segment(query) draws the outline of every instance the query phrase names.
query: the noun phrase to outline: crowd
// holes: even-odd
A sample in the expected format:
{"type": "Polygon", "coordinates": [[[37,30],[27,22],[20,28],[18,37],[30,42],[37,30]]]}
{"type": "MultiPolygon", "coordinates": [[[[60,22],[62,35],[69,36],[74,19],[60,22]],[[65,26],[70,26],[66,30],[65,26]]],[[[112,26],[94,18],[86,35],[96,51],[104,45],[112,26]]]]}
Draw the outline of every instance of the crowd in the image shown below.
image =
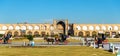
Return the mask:
{"type": "MultiPolygon", "coordinates": [[[[104,47],[103,44],[107,43],[107,40],[105,35],[103,33],[102,36],[96,36],[95,35],[94,40],[88,40],[90,41],[94,41],[95,43],[95,45],[96,43],[98,48],[101,47],[103,48],[104,47]]],[[[89,44],[87,39],[86,36],[84,40],[86,41],[86,45],[89,44]]]]}
{"type": "Polygon", "coordinates": [[[10,39],[12,35],[8,33],[9,34],[5,34],[2,36],[3,44],[5,44],[9,43],[9,39],[10,39]]]}

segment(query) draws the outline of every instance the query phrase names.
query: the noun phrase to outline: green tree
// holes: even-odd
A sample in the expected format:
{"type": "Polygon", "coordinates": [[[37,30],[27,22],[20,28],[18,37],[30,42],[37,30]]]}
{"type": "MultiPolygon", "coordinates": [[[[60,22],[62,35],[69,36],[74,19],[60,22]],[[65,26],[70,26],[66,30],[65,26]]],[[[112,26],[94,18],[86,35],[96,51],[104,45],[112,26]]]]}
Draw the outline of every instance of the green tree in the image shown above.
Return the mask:
{"type": "Polygon", "coordinates": [[[0,34],[0,37],[4,36],[2,35],[4,34],[0,34]]]}
{"type": "Polygon", "coordinates": [[[33,41],[33,36],[32,35],[28,35],[26,36],[29,41],[33,41]]]}

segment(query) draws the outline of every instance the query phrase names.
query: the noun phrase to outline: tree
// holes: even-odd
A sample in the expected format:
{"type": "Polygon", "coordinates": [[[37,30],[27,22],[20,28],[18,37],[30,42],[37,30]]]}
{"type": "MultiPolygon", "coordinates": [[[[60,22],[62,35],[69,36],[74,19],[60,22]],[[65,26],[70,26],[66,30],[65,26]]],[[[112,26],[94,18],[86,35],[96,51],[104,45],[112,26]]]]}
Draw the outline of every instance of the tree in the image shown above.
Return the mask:
{"type": "Polygon", "coordinates": [[[33,41],[33,36],[32,35],[28,35],[26,36],[29,41],[33,41]]]}
{"type": "Polygon", "coordinates": [[[2,35],[4,34],[0,34],[0,37],[4,36],[2,35]]]}
{"type": "Polygon", "coordinates": [[[29,45],[27,46],[34,46],[33,36],[31,35],[27,35],[27,39],[29,40],[29,45]]]}

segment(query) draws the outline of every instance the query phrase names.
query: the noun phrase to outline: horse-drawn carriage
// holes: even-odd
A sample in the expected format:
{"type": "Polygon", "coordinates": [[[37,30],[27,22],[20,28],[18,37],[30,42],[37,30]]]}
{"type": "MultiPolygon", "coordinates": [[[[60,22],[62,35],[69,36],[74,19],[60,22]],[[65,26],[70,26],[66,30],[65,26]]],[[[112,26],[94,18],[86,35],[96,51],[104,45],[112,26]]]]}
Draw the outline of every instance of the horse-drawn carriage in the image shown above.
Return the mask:
{"type": "Polygon", "coordinates": [[[49,42],[52,42],[53,45],[54,43],[57,44],[61,44],[59,43],[66,44],[68,43],[66,39],[69,37],[65,35],[61,35],[59,38],[59,36],[53,37],[44,37],[44,41],[45,39],[48,43],[49,45],[49,42]]]}

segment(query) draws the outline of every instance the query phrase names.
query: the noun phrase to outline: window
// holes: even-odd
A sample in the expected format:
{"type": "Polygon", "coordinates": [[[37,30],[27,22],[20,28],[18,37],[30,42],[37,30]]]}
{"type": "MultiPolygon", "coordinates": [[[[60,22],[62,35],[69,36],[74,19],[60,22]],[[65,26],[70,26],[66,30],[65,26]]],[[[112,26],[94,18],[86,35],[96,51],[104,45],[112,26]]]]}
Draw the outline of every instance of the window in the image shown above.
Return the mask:
{"type": "Polygon", "coordinates": [[[114,26],[114,30],[118,30],[118,26],[114,26]]]}
{"type": "Polygon", "coordinates": [[[21,26],[21,30],[26,30],[26,26],[21,26]]]}
{"type": "Polygon", "coordinates": [[[54,27],[52,26],[50,26],[50,30],[54,30],[54,27]]]}
{"type": "Polygon", "coordinates": [[[102,30],[106,30],[106,27],[104,26],[102,26],[102,30]]]}
{"type": "Polygon", "coordinates": [[[39,30],[39,26],[35,26],[34,28],[35,30],[39,30]]]}
{"type": "Polygon", "coordinates": [[[89,30],[94,30],[94,27],[93,26],[89,26],[89,30]]]}
{"type": "Polygon", "coordinates": [[[83,26],[83,30],[87,30],[87,26],[83,26]]]}
{"type": "Polygon", "coordinates": [[[78,29],[76,30],[81,30],[80,26],[75,27],[78,29]]]}
{"type": "Polygon", "coordinates": [[[108,26],[108,30],[112,30],[112,26],[108,26]]]}
{"type": "Polygon", "coordinates": [[[96,30],[100,30],[100,27],[98,26],[96,26],[96,30]]]}
{"type": "Polygon", "coordinates": [[[34,28],[32,26],[28,26],[28,29],[31,30],[34,28]]]}
{"type": "Polygon", "coordinates": [[[9,30],[13,30],[13,26],[9,26],[9,30]]]}
{"type": "Polygon", "coordinates": [[[16,30],[20,30],[20,27],[18,26],[15,27],[16,30]]]}
{"type": "Polygon", "coordinates": [[[2,30],[7,30],[7,26],[2,26],[2,30]]]}

